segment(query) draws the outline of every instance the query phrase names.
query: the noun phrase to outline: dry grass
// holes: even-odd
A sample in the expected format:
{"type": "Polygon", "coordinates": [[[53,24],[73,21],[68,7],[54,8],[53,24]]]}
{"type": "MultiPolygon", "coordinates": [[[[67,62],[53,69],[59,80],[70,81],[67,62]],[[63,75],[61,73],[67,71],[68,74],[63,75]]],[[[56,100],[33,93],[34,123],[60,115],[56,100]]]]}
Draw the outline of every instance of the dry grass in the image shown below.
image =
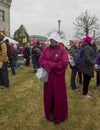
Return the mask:
{"type": "MultiPolygon", "coordinates": [[[[53,125],[55,124],[46,121],[44,117],[43,102],[43,84],[40,82],[38,80],[35,76],[32,71],[32,66],[28,67],[24,66],[20,67],[16,75],[12,77],[11,72],[9,68],[10,86],[8,89],[1,89],[0,92],[0,130],[100,130],[100,88],[96,88],[95,85],[95,78],[92,79],[89,90],[92,92],[93,99],[92,100],[84,99],[81,94],[81,92],[73,92],[70,87],[70,69],[67,69],[66,73],[67,91],[68,96],[69,112],[69,119],[58,125],[53,125]]],[[[82,87],[79,83],[78,85],[79,85],[81,89],[82,87]]]]}

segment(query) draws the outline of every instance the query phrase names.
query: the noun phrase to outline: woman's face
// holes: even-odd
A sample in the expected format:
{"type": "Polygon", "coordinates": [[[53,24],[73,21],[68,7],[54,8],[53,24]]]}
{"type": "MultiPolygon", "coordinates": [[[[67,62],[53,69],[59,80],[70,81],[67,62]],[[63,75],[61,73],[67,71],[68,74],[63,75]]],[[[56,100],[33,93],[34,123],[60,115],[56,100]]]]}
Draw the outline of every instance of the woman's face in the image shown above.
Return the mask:
{"type": "Polygon", "coordinates": [[[55,46],[59,43],[58,42],[52,39],[50,39],[50,44],[51,46],[55,46]]]}
{"type": "Polygon", "coordinates": [[[76,43],[76,47],[79,47],[79,43],[76,43]]]}

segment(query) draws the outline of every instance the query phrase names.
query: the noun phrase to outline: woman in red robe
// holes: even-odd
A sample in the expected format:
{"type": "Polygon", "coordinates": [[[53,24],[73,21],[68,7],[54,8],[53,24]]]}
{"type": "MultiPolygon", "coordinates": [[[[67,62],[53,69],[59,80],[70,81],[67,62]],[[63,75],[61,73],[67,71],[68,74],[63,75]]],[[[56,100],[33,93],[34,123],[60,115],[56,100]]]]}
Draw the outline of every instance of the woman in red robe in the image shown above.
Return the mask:
{"type": "Polygon", "coordinates": [[[54,121],[55,124],[58,124],[68,118],[68,111],[67,94],[66,89],[65,72],[68,65],[68,55],[67,51],[64,47],[59,45],[60,42],[62,42],[58,33],[56,32],[52,32],[49,37],[48,40],[50,40],[50,45],[43,50],[39,60],[42,67],[49,72],[48,82],[44,83],[44,106],[45,116],[48,121],[54,121]]]}

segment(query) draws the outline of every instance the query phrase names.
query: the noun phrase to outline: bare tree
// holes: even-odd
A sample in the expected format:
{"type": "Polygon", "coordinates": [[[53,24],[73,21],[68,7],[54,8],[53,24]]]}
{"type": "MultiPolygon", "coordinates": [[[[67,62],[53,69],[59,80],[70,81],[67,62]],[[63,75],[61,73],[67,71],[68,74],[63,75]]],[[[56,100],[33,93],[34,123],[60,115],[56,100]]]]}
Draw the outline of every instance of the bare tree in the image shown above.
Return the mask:
{"type": "Polygon", "coordinates": [[[90,35],[94,37],[95,38],[96,37],[96,33],[99,27],[99,25],[97,23],[98,20],[96,16],[95,15],[93,16],[90,15],[87,10],[84,12],[83,12],[76,18],[74,23],[73,23],[75,26],[75,32],[76,30],[75,35],[77,38],[83,38],[81,37],[86,36],[90,35]],[[94,34],[95,31],[95,36],[94,34]]]}

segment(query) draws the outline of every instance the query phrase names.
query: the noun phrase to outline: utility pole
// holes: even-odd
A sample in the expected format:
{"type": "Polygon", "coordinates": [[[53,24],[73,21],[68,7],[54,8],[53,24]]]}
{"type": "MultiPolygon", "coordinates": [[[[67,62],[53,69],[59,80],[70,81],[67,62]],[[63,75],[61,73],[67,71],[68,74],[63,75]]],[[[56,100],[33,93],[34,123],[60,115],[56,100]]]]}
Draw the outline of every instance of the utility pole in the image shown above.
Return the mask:
{"type": "Polygon", "coordinates": [[[58,20],[58,32],[60,35],[60,24],[61,20],[58,20]]]}

